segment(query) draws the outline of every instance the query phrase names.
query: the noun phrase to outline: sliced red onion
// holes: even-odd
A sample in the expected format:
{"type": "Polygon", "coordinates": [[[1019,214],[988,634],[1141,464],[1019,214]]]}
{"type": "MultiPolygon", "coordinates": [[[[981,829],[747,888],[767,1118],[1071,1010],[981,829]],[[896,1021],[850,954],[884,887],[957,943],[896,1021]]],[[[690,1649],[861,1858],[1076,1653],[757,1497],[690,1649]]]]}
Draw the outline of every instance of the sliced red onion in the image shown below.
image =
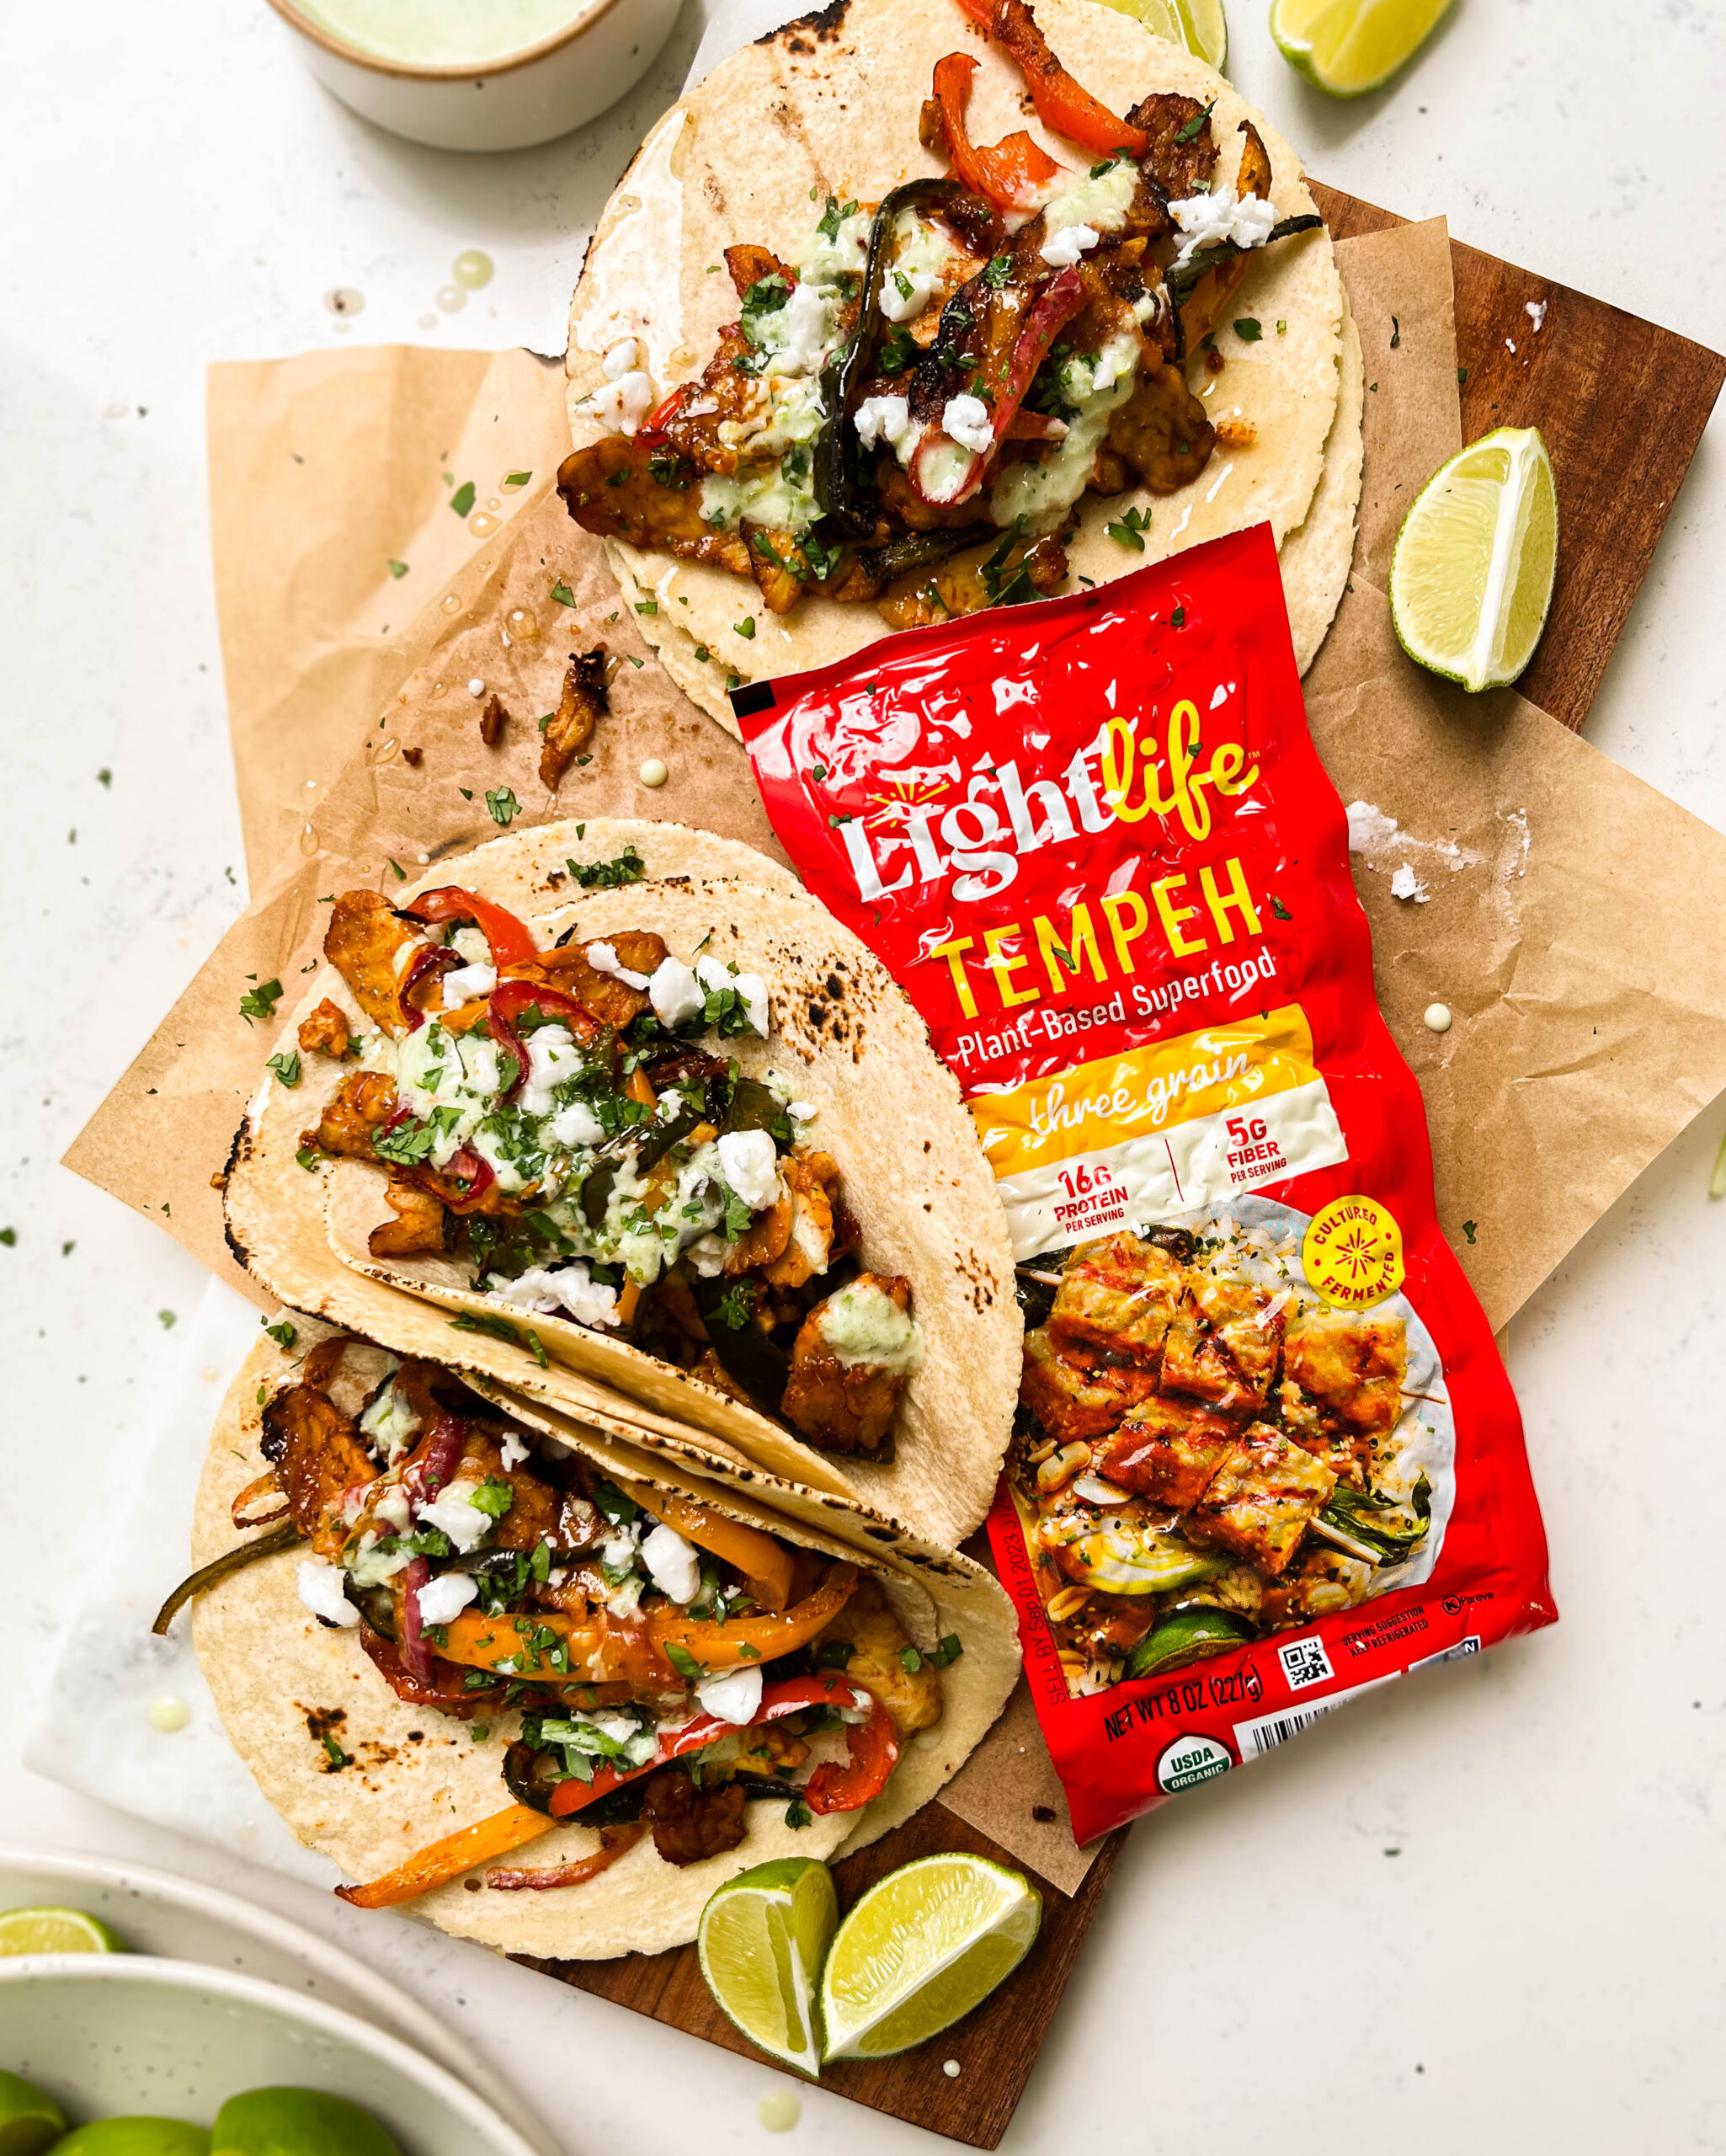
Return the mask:
{"type": "Polygon", "coordinates": [[[424,1556],[413,1557],[401,1576],[403,1588],[402,1632],[398,1645],[401,1659],[410,1673],[426,1684],[434,1682],[432,1652],[424,1636],[418,1604],[418,1589],[430,1582],[430,1567],[424,1556]]]}

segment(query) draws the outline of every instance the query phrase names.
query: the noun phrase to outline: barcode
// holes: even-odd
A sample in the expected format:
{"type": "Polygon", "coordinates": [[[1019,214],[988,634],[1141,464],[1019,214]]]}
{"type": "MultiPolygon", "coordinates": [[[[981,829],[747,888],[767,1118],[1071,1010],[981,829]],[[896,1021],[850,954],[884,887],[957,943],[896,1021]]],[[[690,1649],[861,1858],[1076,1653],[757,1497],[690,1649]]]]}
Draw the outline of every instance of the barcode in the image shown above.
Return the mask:
{"type": "Polygon", "coordinates": [[[1330,1711],[1332,1702],[1323,1702],[1304,1709],[1294,1709],[1280,1715],[1238,1726],[1235,1734],[1241,1745],[1244,1757],[1260,1757],[1306,1729],[1330,1711]]]}
{"type": "Polygon", "coordinates": [[[1394,1679],[1395,1673],[1337,1692],[1302,1706],[1292,1707],[1235,1724],[1233,1730],[1235,1748],[1244,1764],[1265,1756],[1346,1702],[1394,1679]]]}

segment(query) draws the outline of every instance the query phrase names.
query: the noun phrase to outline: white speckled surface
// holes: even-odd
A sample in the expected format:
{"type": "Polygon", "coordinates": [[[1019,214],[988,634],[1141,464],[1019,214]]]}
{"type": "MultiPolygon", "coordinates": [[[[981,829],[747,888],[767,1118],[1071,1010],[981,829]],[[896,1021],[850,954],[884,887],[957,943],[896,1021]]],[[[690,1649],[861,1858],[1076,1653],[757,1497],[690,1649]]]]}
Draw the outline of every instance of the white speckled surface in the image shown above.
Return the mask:
{"type": "MultiPolygon", "coordinates": [[[[13,838],[3,854],[15,952],[0,1033],[9,1144],[0,1174],[8,1396],[0,1532],[11,1625],[0,1818],[4,1837],[118,1851],[248,1892],[378,1961],[485,2043],[579,2152],[626,2143],[637,2156],[762,2148],[754,2101],[775,2077],[512,1968],[71,1797],[14,1764],[37,1687],[182,1346],[157,1313],[194,1310],[202,1282],[179,1250],[53,1162],[239,904],[241,875],[209,583],[202,455],[202,363],[376,337],[561,347],[562,312],[590,218],[695,49],[700,0],[636,96],[576,140],[514,157],[465,161],[373,134],[314,88],[263,0],[9,12],[4,99],[11,205],[0,258],[8,674],[1,695],[13,838]],[[497,281],[429,334],[416,328],[459,248],[477,243],[498,260],[497,281]],[[338,284],[365,293],[365,312],[339,328],[321,298],[338,284]]],[[[1707,1486],[1723,1435],[1713,1353],[1726,1315],[1726,1211],[1702,1194],[1726,1113],[1717,1107],[1640,1180],[1516,1323],[1512,1357],[1553,1545],[1558,1629],[1382,1694],[1254,1770],[1208,1786],[1137,1833],[1006,2146],[1048,2151],[1102,2134],[1127,2147],[1316,2156],[1368,2135],[1410,2156],[1726,2148],[1718,2068],[1726,1641],[1707,1486]]],[[[1415,216],[1446,211],[1457,236],[1722,346],[1726,344],[1726,252],[1718,226],[1726,23],[1715,0],[1670,0],[1634,12],[1597,0],[1460,0],[1432,49],[1386,94],[1335,108],[1298,84],[1270,48],[1260,0],[1235,5],[1233,74],[1328,179],[1415,216]]],[[[1592,740],[1718,826],[1726,825],[1726,750],[1718,655],[1726,485],[1718,419],[1687,483],[1590,723],[1592,740]]],[[[798,2137],[839,2156],[913,2147],[915,2132],[811,2091],[798,2137]]]]}

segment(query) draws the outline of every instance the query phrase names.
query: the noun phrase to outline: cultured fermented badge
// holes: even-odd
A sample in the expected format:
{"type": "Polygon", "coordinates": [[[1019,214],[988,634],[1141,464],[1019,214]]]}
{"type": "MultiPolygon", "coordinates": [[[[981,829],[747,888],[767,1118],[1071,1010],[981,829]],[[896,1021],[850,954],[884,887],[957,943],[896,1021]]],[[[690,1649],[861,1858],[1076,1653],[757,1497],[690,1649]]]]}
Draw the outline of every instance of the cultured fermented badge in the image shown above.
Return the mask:
{"type": "Polygon", "coordinates": [[[1361,1193],[1334,1199],[1313,1216],[1302,1241],[1302,1262],[1308,1283],[1333,1306],[1364,1310],[1397,1293],[1405,1278],[1402,1235],[1396,1219],[1382,1203],[1361,1193]]]}

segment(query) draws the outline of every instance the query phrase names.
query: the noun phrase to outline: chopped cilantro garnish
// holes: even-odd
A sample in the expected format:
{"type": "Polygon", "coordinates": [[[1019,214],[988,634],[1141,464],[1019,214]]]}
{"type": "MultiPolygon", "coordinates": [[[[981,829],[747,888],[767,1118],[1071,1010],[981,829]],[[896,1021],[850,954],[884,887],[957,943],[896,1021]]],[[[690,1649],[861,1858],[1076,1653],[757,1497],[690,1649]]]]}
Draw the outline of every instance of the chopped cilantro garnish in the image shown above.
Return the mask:
{"type": "Polygon", "coordinates": [[[1139,552],[1144,552],[1143,532],[1151,527],[1152,514],[1149,510],[1129,507],[1121,519],[1109,522],[1105,527],[1108,535],[1118,543],[1139,552]]]}
{"type": "Polygon", "coordinates": [[[667,1658],[676,1671],[690,1683],[697,1682],[706,1673],[702,1664],[681,1644],[674,1641],[666,1642],[664,1652],[667,1658]]]}
{"type": "Polygon", "coordinates": [[[911,1674],[921,1670],[924,1658],[919,1651],[913,1645],[908,1644],[899,1651],[898,1659],[903,1668],[911,1674]]]}
{"type": "Polygon", "coordinates": [[[738,1281],[720,1297],[713,1314],[732,1331],[740,1331],[749,1321],[754,1307],[754,1291],[747,1282],[738,1281]]]}
{"type": "Polygon", "coordinates": [[[787,1805],[784,1817],[785,1826],[794,1830],[800,1830],[811,1823],[813,1816],[807,1804],[800,1797],[793,1797],[787,1805]]]}
{"type": "Polygon", "coordinates": [[[471,1495],[467,1501],[471,1508],[493,1519],[500,1518],[510,1508],[514,1501],[514,1491],[509,1481],[489,1475],[484,1483],[471,1495]]]}
{"type": "Polygon", "coordinates": [[[746,639],[753,639],[757,630],[754,617],[746,616],[733,625],[735,633],[746,639]]]}
{"type": "Polygon", "coordinates": [[[465,518],[473,509],[477,491],[473,482],[468,481],[463,483],[451,496],[449,505],[458,515],[465,518]]]}
{"type": "Polygon", "coordinates": [[[1259,321],[1253,318],[1244,318],[1236,320],[1233,326],[1237,335],[1243,342],[1255,343],[1262,339],[1262,328],[1259,321]]]}
{"type": "Polygon", "coordinates": [[[326,1733],[321,1740],[335,1770],[338,1771],[354,1763],[351,1756],[346,1753],[333,1734],[326,1733]]]}
{"type": "Polygon", "coordinates": [[[1271,910],[1276,919],[1287,921],[1293,917],[1276,897],[1272,896],[1270,900],[1271,910]]]}
{"type": "Polygon", "coordinates": [[[554,583],[551,595],[553,600],[567,606],[574,607],[578,602],[567,584],[561,579],[554,583]]]}
{"type": "Polygon", "coordinates": [[[1464,1235],[1469,1245],[1473,1246],[1476,1241],[1477,1224],[1473,1219],[1466,1220],[1462,1224],[1464,1235]]]}
{"type": "Polygon", "coordinates": [[[274,1072],[282,1086],[290,1089],[298,1086],[301,1075],[301,1060],[298,1053],[290,1051],[280,1054],[268,1059],[267,1068],[274,1072]]]}
{"type": "Polygon", "coordinates": [[[963,1649],[959,1636],[954,1632],[943,1636],[936,1647],[924,1657],[931,1665],[938,1668],[945,1668],[962,1654],[963,1649]]]}
{"type": "Polygon", "coordinates": [[[628,1524],[641,1516],[641,1508],[610,1481],[600,1480],[594,1482],[592,1487],[593,1502],[612,1525],[628,1524]]]}
{"type": "Polygon", "coordinates": [[[1171,626],[1178,629],[1184,627],[1186,616],[1184,606],[1176,606],[1171,611],[1170,619],[1171,626]]]}
{"type": "Polygon", "coordinates": [[[388,561],[387,567],[392,579],[399,579],[408,573],[409,565],[404,562],[392,558],[388,561]]]}
{"type": "Polygon", "coordinates": [[[517,471],[506,474],[503,483],[507,487],[522,487],[530,483],[533,475],[531,471],[517,471]]]}
{"type": "Polygon", "coordinates": [[[520,805],[512,789],[506,787],[498,789],[487,789],[486,794],[487,807],[493,819],[499,826],[507,828],[519,811],[520,805]]]}
{"type": "Polygon", "coordinates": [[[274,1326],[264,1322],[263,1328],[269,1337],[274,1341],[284,1352],[292,1349],[297,1337],[297,1330],[291,1321],[285,1318],[274,1326]]]}
{"type": "Polygon", "coordinates": [[[307,1145],[296,1149],[296,1157],[298,1165],[307,1172],[314,1172],[324,1157],[322,1149],[315,1145],[307,1145]]]}
{"type": "Polygon", "coordinates": [[[272,1015],[283,991],[280,979],[273,979],[255,987],[240,998],[239,1012],[249,1025],[257,1018],[269,1019],[272,1015]]]}
{"type": "Polygon", "coordinates": [[[1214,99],[1176,131],[1175,141],[1183,144],[1193,141],[1204,128],[1210,117],[1215,102],[1214,99]]]}

